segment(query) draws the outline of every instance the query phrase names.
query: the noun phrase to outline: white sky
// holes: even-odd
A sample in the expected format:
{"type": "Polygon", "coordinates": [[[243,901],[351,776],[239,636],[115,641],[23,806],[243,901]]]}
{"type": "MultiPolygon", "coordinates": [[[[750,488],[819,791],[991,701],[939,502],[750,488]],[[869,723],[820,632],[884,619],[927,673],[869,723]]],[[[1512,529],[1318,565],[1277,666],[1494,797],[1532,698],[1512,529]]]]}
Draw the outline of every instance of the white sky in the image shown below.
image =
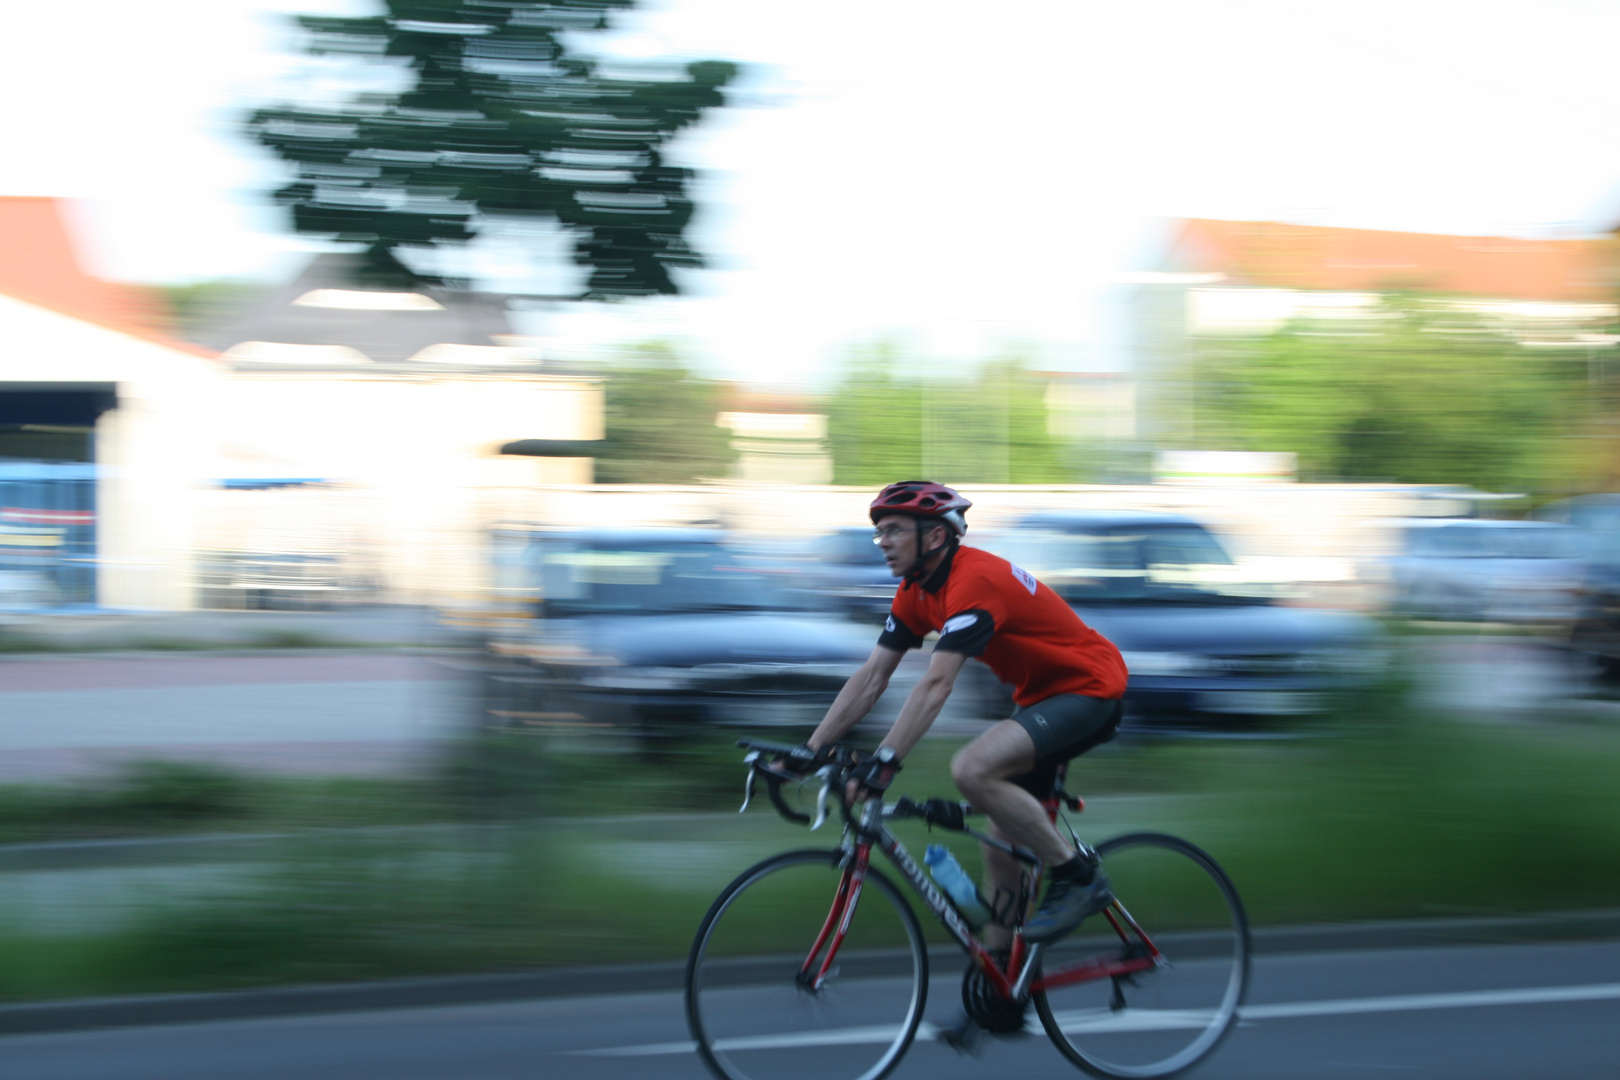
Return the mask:
{"type": "MultiPolygon", "coordinates": [[[[705,176],[695,240],[713,260],[685,298],[527,318],[562,353],[653,336],[675,337],[710,372],[755,383],[802,387],[830,379],[849,345],[894,335],[919,359],[947,367],[1017,344],[1054,369],[1119,366],[1116,280],[1150,249],[1156,221],[1175,216],[1270,218],[1359,227],[1521,235],[1594,231],[1620,217],[1620,148],[1610,52],[1620,32],[1620,4],[1580,0],[1496,4],[1447,0],[1132,0],[999,0],[821,0],[813,5],[737,0],[652,0],[623,21],[618,47],[632,54],[729,57],[753,65],[740,108],[714,115],[680,150],[705,176]]],[[[296,53],[273,11],[367,10],[362,0],[84,0],[9,9],[0,49],[0,193],[82,197],[97,271],[131,281],[288,276],[316,245],[288,234],[260,194],[280,181],[280,165],[233,134],[243,109],[331,75],[296,53]]],[[[488,253],[486,267],[523,267],[529,254],[512,243],[488,253]]],[[[524,286],[515,276],[495,274],[485,286],[524,286]]]]}

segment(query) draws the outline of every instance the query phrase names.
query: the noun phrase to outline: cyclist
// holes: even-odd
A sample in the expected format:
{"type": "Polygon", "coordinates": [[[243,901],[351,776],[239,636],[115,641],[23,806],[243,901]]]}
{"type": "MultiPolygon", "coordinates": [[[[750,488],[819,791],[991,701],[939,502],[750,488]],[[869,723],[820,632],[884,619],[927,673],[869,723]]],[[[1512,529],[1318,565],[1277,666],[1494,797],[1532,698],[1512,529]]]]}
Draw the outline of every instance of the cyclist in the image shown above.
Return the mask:
{"type": "MultiPolygon", "coordinates": [[[[870,657],[847,682],[801,752],[814,759],[868,713],[880,697],[906,651],[920,647],[929,632],[940,632],[928,666],[875,754],[859,764],[845,796],[852,802],[887,787],[902,761],[935,721],[967,659],[979,657],[1002,682],[1012,686],[1016,710],[959,751],[951,763],[952,776],[962,794],[990,819],[990,834],[1033,851],[1046,864],[1048,885],[1039,908],[1024,925],[1025,938],[1038,943],[1059,939],[1112,901],[1109,883],[1091,851],[1077,850],[1056,830],[1039,801],[1051,790],[1058,765],[1115,736],[1128,672],[1117,647],[1079,619],[1052,590],[1009,561],[961,543],[971,502],[949,487],[928,481],[904,481],[886,486],[869,506],[875,540],[892,574],[901,579],[884,629],[870,657]]],[[[1004,853],[985,844],[983,851],[990,894],[999,919],[1007,919],[1019,891],[1021,864],[1004,853]]],[[[981,932],[988,948],[1006,948],[1012,932],[998,922],[981,932]]]]}

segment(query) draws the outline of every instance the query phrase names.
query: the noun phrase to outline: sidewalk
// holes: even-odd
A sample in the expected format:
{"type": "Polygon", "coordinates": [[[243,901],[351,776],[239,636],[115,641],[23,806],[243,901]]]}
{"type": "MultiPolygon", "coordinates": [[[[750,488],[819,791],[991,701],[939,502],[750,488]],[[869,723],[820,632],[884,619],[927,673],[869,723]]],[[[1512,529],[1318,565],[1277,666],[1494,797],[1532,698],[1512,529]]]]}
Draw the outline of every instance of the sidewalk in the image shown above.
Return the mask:
{"type": "Polygon", "coordinates": [[[7,646],[42,650],[0,652],[0,782],[49,781],[104,774],[126,761],[142,758],[210,762],[232,768],[307,774],[401,772],[419,767],[442,741],[464,729],[480,663],[473,636],[444,628],[433,611],[415,608],[369,608],[330,612],[208,612],[37,616],[7,646]]]}
{"type": "MultiPolygon", "coordinates": [[[[333,985],[307,985],[228,992],[100,998],[0,1006],[0,1035],[54,1032],[112,1027],[176,1024],[308,1014],[465,1005],[517,1000],[678,991],[684,986],[684,962],[535,970],[495,974],[407,979],[333,985]]],[[[1444,919],[1255,929],[1254,950],[1258,955],[1620,938],[1620,909],[1504,918],[1444,919]]],[[[954,945],[930,949],[931,970],[952,970],[960,955],[954,945]]]]}
{"type": "Polygon", "coordinates": [[[140,612],[92,611],[69,613],[8,613],[0,626],[0,642],[10,635],[57,650],[139,649],[154,642],[161,648],[237,648],[282,647],[295,640],[349,646],[437,646],[473,644],[474,635],[448,627],[433,608],[377,605],[321,611],[234,611],[140,612]]]}

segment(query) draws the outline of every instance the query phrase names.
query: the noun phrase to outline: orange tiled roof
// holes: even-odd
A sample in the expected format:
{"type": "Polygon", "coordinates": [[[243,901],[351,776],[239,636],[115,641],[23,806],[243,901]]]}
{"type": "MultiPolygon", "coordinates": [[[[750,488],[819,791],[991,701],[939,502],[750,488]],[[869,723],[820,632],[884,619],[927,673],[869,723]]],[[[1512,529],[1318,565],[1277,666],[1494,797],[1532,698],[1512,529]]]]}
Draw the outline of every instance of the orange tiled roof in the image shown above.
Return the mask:
{"type": "Polygon", "coordinates": [[[149,290],[96,278],[82,269],[58,199],[47,197],[0,197],[0,293],[80,320],[190,352],[213,356],[212,352],[174,340],[169,333],[167,312],[159,296],[149,290]]]}
{"type": "Polygon", "coordinates": [[[1613,299],[1603,240],[1541,240],[1368,230],[1253,221],[1186,219],[1171,251],[1171,270],[1224,273],[1233,284],[1312,290],[1351,291],[1417,290],[1468,296],[1550,301],[1608,301],[1613,299]]]}

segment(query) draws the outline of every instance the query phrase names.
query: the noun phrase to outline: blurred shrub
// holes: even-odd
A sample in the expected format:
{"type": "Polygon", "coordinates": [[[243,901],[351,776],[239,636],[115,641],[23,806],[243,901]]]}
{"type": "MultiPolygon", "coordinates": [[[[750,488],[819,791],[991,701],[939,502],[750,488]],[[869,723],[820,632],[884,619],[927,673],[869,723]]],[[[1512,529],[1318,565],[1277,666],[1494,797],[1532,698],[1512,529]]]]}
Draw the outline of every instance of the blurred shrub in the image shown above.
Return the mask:
{"type": "Polygon", "coordinates": [[[244,776],[215,766],[182,762],[145,761],[128,764],[110,778],[64,785],[0,785],[0,842],[155,832],[213,826],[249,814],[252,785],[244,776]]]}
{"type": "Polygon", "coordinates": [[[230,817],[242,814],[247,806],[247,783],[241,776],[212,766],[183,762],[148,761],[131,764],[107,794],[108,811],[124,820],[141,819],[159,822],[182,822],[189,819],[230,817]]]}
{"type": "Polygon", "coordinates": [[[721,406],[719,383],[694,377],[669,345],[647,342],[610,369],[605,388],[605,436],[595,460],[595,478],[598,483],[692,484],[700,479],[727,477],[735,457],[728,432],[714,423],[721,406]]]}
{"type": "Polygon", "coordinates": [[[1396,294],[1385,297],[1380,308],[1357,320],[1298,321],[1267,337],[1204,338],[1197,343],[1197,359],[1157,391],[1178,401],[1176,438],[1195,448],[1294,452],[1301,479],[1321,482],[1354,481],[1469,484],[1487,490],[1563,490],[1581,452],[1607,453],[1606,444],[1594,445],[1584,427],[1595,403],[1585,363],[1555,362],[1521,345],[1501,322],[1431,298],[1396,294]]]}
{"type": "Polygon", "coordinates": [[[0,653],[29,653],[49,650],[50,646],[47,642],[33,635],[12,631],[0,625],[0,653]]]}
{"type": "Polygon", "coordinates": [[[1063,444],[1048,433],[1045,381],[1029,371],[1021,360],[1004,358],[984,364],[969,378],[954,380],[903,376],[897,348],[883,343],[853,355],[843,380],[825,402],[836,484],[879,486],[903,478],[927,476],[951,483],[1050,483],[1072,481],[1076,471],[1063,444]]]}

